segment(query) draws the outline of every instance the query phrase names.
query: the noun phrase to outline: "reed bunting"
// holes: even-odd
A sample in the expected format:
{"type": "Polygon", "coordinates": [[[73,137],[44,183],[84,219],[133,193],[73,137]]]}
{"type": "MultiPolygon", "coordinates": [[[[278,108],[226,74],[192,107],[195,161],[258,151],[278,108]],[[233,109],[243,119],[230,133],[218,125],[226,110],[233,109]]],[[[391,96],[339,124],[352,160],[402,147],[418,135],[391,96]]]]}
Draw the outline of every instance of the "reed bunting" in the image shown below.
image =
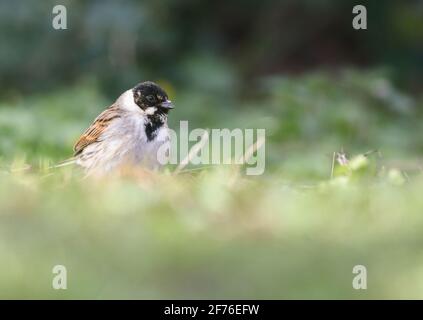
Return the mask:
{"type": "Polygon", "coordinates": [[[168,111],[174,107],[165,91],[155,83],[148,81],[137,84],[134,88],[126,91],[108,108],[99,115],[76,143],[74,147],[74,162],[84,168],[87,174],[103,175],[122,167],[141,165],[149,169],[158,169],[161,165],[157,155],[165,144],[169,145],[169,135],[167,123],[168,111]]]}

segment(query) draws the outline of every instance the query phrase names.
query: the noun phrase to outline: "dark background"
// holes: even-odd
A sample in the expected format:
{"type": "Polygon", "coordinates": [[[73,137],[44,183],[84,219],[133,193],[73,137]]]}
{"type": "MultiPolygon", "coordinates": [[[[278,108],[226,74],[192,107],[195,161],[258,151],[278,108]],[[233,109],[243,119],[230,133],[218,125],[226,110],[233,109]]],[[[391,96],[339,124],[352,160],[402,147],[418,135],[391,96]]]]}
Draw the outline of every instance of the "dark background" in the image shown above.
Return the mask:
{"type": "Polygon", "coordinates": [[[179,86],[196,87],[200,90],[215,90],[243,93],[246,88],[253,89],[257,79],[264,76],[282,74],[296,74],[322,68],[332,70],[347,66],[363,67],[388,66],[394,81],[401,87],[418,92],[422,88],[423,32],[423,1],[386,1],[274,0],[244,0],[216,1],[178,0],[144,1],[0,1],[0,39],[1,43],[0,64],[0,93],[4,95],[20,92],[32,92],[51,90],[80,81],[81,77],[94,77],[104,93],[113,98],[124,88],[144,79],[165,80],[179,86]],[[358,4],[366,5],[368,12],[368,31],[357,31],[352,28],[352,7],[358,4]],[[52,6],[63,3],[67,8],[69,29],[60,31],[52,29],[52,6]]]}

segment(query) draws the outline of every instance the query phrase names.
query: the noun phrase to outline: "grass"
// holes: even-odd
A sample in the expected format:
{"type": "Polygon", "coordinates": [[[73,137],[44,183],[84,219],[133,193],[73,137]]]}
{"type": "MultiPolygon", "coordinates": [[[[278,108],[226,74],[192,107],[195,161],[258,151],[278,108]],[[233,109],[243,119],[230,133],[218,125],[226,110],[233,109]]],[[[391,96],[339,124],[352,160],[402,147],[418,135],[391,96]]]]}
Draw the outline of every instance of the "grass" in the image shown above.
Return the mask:
{"type": "Polygon", "coordinates": [[[421,297],[423,275],[418,267],[423,257],[420,248],[423,238],[421,234],[423,202],[421,196],[422,178],[401,185],[387,177],[368,182],[334,180],[307,188],[286,185],[276,176],[257,180],[239,179],[232,187],[225,183],[233,171],[218,168],[195,175],[185,174],[175,176],[163,174],[137,178],[115,179],[103,182],[82,180],[67,169],[50,175],[30,174],[3,174],[0,195],[1,211],[0,254],[3,262],[0,270],[1,298],[394,298],[421,297]],[[68,291],[56,291],[51,289],[52,269],[58,263],[68,268],[68,291]],[[368,268],[368,291],[352,290],[352,267],[359,263],[368,268]]]}
{"type": "Polygon", "coordinates": [[[182,92],[174,99],[181,111],[175,110],[172,126],[180,119],[191,119],[194,127],[266,127],[267,172],[261,177],[234,176],[235,166],[220,166],[173,175],[170,168],[159,174],[136,171],[123,177],[98,181],[83,179],[78,169],[69,167],[52,170],[47,166],[68,156],[72,142],[106,102],[91,86],[21,100],[5,101],[0,109],[1,156],[0,189],[0,298],[147,298],[269,298],[348,298],[359,299],[382,298],[423,298],[423,273],[420,266],[423,259],[423,199],[421,195],[423,180],[418,160],[421,149],[419,114],[420,98],[402,95],[379,73],[360,73],[348,72],[338,79],[320,73],[297,79],[275,79],[263,82],[263,96],[242,101],[242,107],[224,105],[200,92],[191,102],[189,93],[182,92]],[[52,290],[53,265],[65,265],[68,273],[68,290],[52,290]],[[365,265],[368,273],[368,290],[353,290],[353,266],[365,265]],[[335,164],[331,178],[332,154],[342,148],[353,154],[346,165],[335,164]],[[198,101],[215,105],[221,114],[207,117],[196,111],[198,101]],[[381,153],[362,154],[376,148],[381,153]],[[33,169],[20,171],[27,163],[33,169]]]}

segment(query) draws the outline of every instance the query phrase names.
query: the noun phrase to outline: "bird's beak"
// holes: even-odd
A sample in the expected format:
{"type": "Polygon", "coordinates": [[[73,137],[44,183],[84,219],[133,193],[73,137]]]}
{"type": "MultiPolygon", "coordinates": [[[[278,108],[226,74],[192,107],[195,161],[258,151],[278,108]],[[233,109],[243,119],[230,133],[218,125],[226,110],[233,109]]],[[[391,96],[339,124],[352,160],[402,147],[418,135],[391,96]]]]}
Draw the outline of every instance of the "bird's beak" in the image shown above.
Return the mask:
{"type": "Polygon", "coordinates": [[[174,107],[173,103],[171,102],[173,101],[167,100],[163,102],[160,105],[161,108],[168,109],[173,109],[174,107]]]}

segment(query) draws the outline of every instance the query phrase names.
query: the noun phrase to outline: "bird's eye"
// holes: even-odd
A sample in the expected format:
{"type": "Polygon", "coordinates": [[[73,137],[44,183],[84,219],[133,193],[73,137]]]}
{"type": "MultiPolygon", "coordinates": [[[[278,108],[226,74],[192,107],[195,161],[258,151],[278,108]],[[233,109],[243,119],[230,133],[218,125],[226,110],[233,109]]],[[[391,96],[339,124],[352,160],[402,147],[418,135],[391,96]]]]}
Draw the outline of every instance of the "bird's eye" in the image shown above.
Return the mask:
{"type": "Polygon", "coordinates": [[[149,95],[145,98],[150,102],[154,102],[155,101],[155,97],[153,95],[149,95]]]}

